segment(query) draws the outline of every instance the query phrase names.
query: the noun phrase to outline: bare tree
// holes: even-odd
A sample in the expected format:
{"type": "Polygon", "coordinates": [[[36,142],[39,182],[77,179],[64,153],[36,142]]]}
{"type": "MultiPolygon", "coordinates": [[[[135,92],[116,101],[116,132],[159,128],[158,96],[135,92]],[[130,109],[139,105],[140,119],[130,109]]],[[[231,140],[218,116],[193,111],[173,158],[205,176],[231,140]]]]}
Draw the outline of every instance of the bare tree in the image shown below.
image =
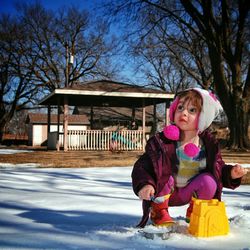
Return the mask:
{"type": "Polygon", "coordinates": [[[186,40],[184,38],[190,35],[183,29],[180,35],[174,34],[167,28],[163,22],[157,22],[147,36],[141,36],[136,44],[132,43],[130,45],[133,51],[132,55],[136,56],[138,59],[138,66],[144,74],[152,86],[165,90],[176,92],[194,85],[194,78],[196,83],[202,82],[206,84],[211,76],[211,71],[207,70],[210,74],[207,75],[204,68],[208,69],[210,67],[206,67],[207,57],[202,54],[203,46],[199,41],[191,43],[190,39],[186,40]]]}
{"type": "Polygon", "coordinates": [[[108,25],[100,19],[96,22],[90,23],[90,14],[86,11],[82,11],[73,7],[66,9],[62,9],[57,12],[52,12],[45,9],[38,3],[31,5],[22,5],[20,9],[23,11],[22,21],[26,29],[30,31],[30,36],[33,46],[30,57],[34,55],[40,59],[36,61],[35,73],[38,82],[39,82],[51,91],[55,89],[73,85],[84,80],[96,77],[109,78],[113,76],[116,68],[111,64],[110,59],[115,47],[114,41],[108,37],[108,25]]]}
{"type": "Polygon", "coordinates": [[[250,10],[250,2],[242,0],[236,3],[224,0],[220,2],[220,6],[216,5],[214,1],[202,1],[197,7],[189,1],[181,1],[182,5],[195,23],[203,36],[206,42],[214,79],[214,84],[216,91],[222,102],[223,107],[228,117],[230,132],[230,142],[231,148],[235,149],[249,147],[248,129],[249,123],[250,95],[250,75],[249,52],[249,46],[247,49],[247,33],[249,33],[250,18],[249,14],[250,10]],[[203,12],[199,11],[200,7],[203,12]],[[247,54],[249,58],[245,58],[247,54]]]}
{"type": "Polygon", "coordinates": [[[18,24],[17,20],[11,18],[7,16],[3,16],[0,20],[0,91],[0,141],[1,139],[3,130],[6,124],[9,122],[16,111],[20,110],[27,105],[35,101],[38,94],[38,87],[31,81],[33,80],[32,65],[34,66],[34,62],[35,58],[27,58],[27,52],[31,50],[26,40],[26,34],[22,26],[18,24]]]}
{"type": "Polygon", "coordinates": [[[26,121],[28,113],[28,110],[22,110],[14,112],[14,114],[12,118],[6,125],[4,131],[4,133],[6,133],[18,135],[27,134],[27,126],[26,121]]]}
{"type": "Polygon", "coordinates": [[[144,39],[158,28],[164,29],[166,27],[165,37],[162,41],[169,52],[167,56],[172,55],[177,63],[192,77],[193,81],[205,88],[213,89],[219,97],[228,119],[230,131],[230,138],[229,145],[231,149],[240,149],[249,148],[249,141],[248,130],[249,122],[250,90],[249,47],[248,45],[250,29],[249,16],[250,2],[246,0],[233,1],[225,0],[218,1],[208,0],[198,0],[160,1],[136,0],[124,1],[120,0],[116,5],[112,0],[114,14],[123,13],[127,19],[132,16],[131,20],[136,21],[138,30],[143,32],[138,32],[139,36],[143,35],[144,39]]]}
{"type": "Polygon", "coordinates": [[[80,82],[94,78],[109,78],[115,75],[115,64],[111,63],[111,58],[116,47],[116,43],[109,35],[108,25],[99,18],[98,20],[92,20],[89,13],[73,7],[54,12],[46,10],[42,5],[38,3],[32,4],[21,4],[18,8],[18,13],[16,17],[4,16],[0,16],[0,140],[5,126],[13,116],[15,112],[35,103],[45,95],[57,88],[69,87],[80,82]],[[71,64],[70,56],[74,56],[74,60],[71,64]]]}

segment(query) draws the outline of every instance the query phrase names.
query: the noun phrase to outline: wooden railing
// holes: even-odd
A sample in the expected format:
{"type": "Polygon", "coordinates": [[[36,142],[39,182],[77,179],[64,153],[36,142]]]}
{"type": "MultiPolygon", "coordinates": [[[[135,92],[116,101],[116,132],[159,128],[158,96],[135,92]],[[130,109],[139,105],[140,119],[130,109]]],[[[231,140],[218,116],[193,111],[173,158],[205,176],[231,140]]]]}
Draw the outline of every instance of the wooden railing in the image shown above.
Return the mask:
{"type": "Polygon", "coordinates": [[[142,130],[132,130],[116,131],[94,130],[68,130],[68,150],[101,150],[124,151],[134,151],[139,150],[137,151],[143,150],[143,134],[142,130]]]}

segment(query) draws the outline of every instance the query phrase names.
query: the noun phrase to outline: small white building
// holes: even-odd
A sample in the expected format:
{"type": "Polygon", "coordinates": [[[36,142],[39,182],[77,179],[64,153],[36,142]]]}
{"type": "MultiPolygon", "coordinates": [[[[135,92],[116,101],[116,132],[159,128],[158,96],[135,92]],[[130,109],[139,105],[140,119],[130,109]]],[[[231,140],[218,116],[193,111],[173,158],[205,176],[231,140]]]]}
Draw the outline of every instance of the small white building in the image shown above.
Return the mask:
{"type": "MultiPolygon", "coordinates": [[[[57,135],[57,114],[51,114],[50,136],[47,136],[48,127],[47,129],[48,123],[48,118],[47,114],[35,113],[29,113],[26,120],[26,124],[28,124],[28,144],[32,146],[46,146],[50,144],[50,149],[55,149],[55,143],[57,135]],[[47,144],[47,137],[49,141],[52,143],[47,144]]],[[[90,124],[89,120],[86,115],[68,115],[68,130],[76,130],[80,131],[87,130],[90,124]]],[[[59,143],[61,147],[63,144],[63,115],[60,115],[59,136],[59,143]]]]}

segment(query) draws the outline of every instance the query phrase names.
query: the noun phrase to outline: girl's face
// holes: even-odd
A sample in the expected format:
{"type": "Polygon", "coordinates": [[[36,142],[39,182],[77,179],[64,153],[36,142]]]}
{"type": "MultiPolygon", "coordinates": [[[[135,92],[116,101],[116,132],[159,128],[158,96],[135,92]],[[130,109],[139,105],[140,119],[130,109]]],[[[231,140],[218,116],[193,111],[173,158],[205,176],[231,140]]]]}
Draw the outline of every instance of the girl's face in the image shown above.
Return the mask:
{"type": "Polygon", "coordinates": [[[183,131],[193,131],[197,130],[197,125],[199,116],[199,112],[196,106],[195,106],[189,101],[184,102],[184,98],[181,98],[177,106],[174,116],[174,121],[177,126],[183,131]]]}

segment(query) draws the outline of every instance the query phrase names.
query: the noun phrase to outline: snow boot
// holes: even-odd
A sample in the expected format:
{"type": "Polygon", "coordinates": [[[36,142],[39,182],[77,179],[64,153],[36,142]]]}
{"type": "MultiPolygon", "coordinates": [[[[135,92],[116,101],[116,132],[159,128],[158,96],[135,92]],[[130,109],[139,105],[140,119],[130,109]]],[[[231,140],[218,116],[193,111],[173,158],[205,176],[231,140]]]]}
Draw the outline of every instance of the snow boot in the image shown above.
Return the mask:
{"type": "Polygon", "coordinates": [[[160,203],[156,201],[158,200],[156,199],[160,200],[162,199],[158,199],[163,197],[158,197],[151,202],[151,212],[150,216],[152,223],[156,226],[168,226],[173,224],[174,222],[172,218],[170,216],[168,210],[168,205],[170,194],[165,196],[164,197],[164,201],[160,203]]]}
{"type": "Polygon", "coordinates": [[[189,223],[190,222],[190,218],[193,210],[194,200],[195,202],[196,198],[192,197],[191,201],[190,201],[188,209],[187,207],[186,216],[186,222],[189,223]]]}

